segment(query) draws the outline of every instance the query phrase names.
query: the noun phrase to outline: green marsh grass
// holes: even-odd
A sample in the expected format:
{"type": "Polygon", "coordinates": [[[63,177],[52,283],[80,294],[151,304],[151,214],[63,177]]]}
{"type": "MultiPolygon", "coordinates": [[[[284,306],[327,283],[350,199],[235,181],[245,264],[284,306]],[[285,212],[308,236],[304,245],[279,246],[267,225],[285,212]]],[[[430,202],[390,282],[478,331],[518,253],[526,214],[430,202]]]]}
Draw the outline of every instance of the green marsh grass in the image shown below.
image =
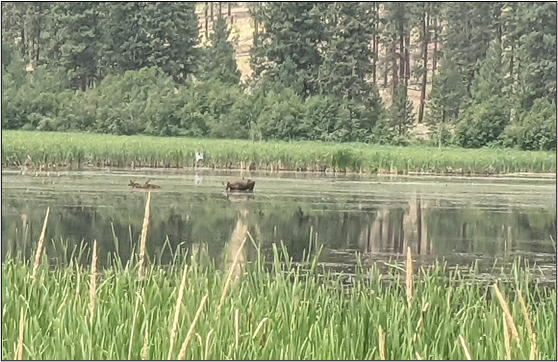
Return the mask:
{"type": "Polygon", "coordinates": [[[444,173],[471,174],[526,172],[556,172],[556,152],[529,152],[510,149],[470,149],[425,147],[404,147],[369,145],[361,143],[349,143],[345,144],[314,142],[254,142],[246,140],[223,140],[180,138],[167,138],[143,136],[123,136],[77,133],[64,133],[13,131],[2,131],[2,165],[22,165],[28,154],[38,168],[40,165],[77,168],[85,166],[104,167],[194,167],[195,152],[204,152],[204,165],[217,168],[250,168],[262,170],[340,171],[382,173],[405,173],[422,172],[444,173]]]}
{"type": "Polygon", "coordinates": [[[231,284],[229,273],[211,262],[200,264],[195,256],[183,253],[175,258],[171,267],[151,265],[146,267],[143,280],[138,280],[138,266],[134,262],[124,266],[117,263],[94,276],[94,260],[90,268],[79,267],[77,263],[51,268],[43,257],[35,283],[29,283],[31,264],[19,258],[8,256],[2,267],[2,357],[30,359],[156,359],[177,358],[200,359],[400,359],[453,359],[490,359],[521,358],[556,359],[556,289],[532,284],[529,269],[518,269],[512,284],[503,283],[497,288],[481,283],[469,283],[459,271],[450,271],[438,266],[412,275],[412,300],[406,285],[409,277],[405,270],[393,269],[387,283],[375,267],[365,271],[357,268],[352,285],[343,284],[338,276],[318,266],[311,271],[315,259],[301,265],[289,264],[289,257],[284,248],[274,248],[273,260],[242,264],[242,274],[231,284]]]}

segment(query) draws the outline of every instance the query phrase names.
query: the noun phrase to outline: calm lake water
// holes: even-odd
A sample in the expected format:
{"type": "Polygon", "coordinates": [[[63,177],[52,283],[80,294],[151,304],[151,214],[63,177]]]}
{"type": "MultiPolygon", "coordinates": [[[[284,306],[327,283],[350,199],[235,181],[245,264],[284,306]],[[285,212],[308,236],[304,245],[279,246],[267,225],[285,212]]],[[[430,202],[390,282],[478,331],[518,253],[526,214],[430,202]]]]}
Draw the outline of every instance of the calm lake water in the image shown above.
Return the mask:
{"type": "MultiPolygon", "coordinates": [[[[2,170],[2,261],[9,254],[23,253],[29,258],[39,237],[47,206],[51,209],[47,230],[47,254],[53,264],[67,261],[73,249],[97,239],[100,250],[100,263],[106,262],[106,254],[117,251],[123,263],[129,259],[137,245],[141,231],[147,193],[127,187],[130,179],[143,184],[147,179],[163,188],[152,193],[151,214],[148,237],[148,252],[152,261],[169,262],[171,248],[203,249],[218,263],[226,256],[234,255],[247,230],[266,255],[271,256],[273,243],[283,242],[295,263],[323,243],[324,249],[320,259],[324,265],[348,271],[354,270],[357,253],[361,253],[364,265],[402,263],[406,248],[410,247],[418,268],[444,259],[449,265],[468,266],[476,262],[481,270],[494,273],[494,267],[507,266],[520,256],[539,267],[540,277],[547,281],[556,281],[556,181],[554,177],[493,177],[489,178],[403,177],[289,173],[273,174],[244,172],[242,176],[257,180],[254,194],[225,196],[223,182],[241,176],[240,172],[197,170],[134,170],[74,171],[48,176],[19,175],[17,171],[2,170]],[[311,234],[315,242],[309,243],[311,234]]],[[[250,240],[242,256],[242,260],[252,260],[256,255],[250,240]]]]}

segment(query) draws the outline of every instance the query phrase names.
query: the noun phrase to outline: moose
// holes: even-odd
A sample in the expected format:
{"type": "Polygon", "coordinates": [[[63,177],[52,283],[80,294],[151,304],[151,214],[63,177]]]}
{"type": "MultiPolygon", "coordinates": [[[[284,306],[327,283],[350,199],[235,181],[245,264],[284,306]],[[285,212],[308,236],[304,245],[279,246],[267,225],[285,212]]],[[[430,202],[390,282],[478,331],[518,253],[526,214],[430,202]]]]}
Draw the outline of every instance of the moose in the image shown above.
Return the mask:
{"type": "Polygon", "coordinates": [[[150,185],[150,180],[147,180],[144,185],[142,185],[133,181],[134,180],[130,180],[130,183],[127,185],[130,186],[134,189],[161,189],[161,187],[157,185],[151,184],[150,185]]]}
{"type": "Polygon", "coordinates": [[[236,180],[227,182],[225,189],[225,191],[246,191],[253,192],[255,185],[256,181],[250,179],[246,180],[242,179],[243,180],[236,180]]]}

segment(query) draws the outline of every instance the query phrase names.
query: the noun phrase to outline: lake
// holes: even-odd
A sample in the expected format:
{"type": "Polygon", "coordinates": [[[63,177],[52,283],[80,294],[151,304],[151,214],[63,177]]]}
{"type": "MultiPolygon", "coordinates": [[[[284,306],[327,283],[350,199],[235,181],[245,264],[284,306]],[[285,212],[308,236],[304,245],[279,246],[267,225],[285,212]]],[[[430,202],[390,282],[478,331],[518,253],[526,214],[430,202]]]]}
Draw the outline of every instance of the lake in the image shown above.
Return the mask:
{"type": "MultiPolygon", "coordinates": [[[[117,251],[122,263],[126,262],[137,248],[142,226],[147,193],[127,187],[131,179],[142,184],[148,179],[162,188],[152,192],[151,213],[148,236],[149,259],[164,263],[170,262],[171,250],[184,249],[203,250],[218,263],[234,254],[248,231],[268,259],[273,256],[272,245],[283,242],[294,262],[302,261],[304,255],[314,254],[321,244],[324,248],[320,260],[324,266],[348,272],[354,271],[358,253],[364,264],[390,265],[404,262],[405,251],[410,247],[417,267],[424,267],[443,260],[451,266],[468,267],[475,262],[481,271],[493,274],[520,258],[538,266],[539,279],[556,282],[556,176],[488,177],[483,178],[347,175],[343,174],[279,173],[200,170],[111,170],[74,171],[38,175],[19,175],[17,170],[2,170],[2,261],[9,254],[21,253],[29,258],[39,237],[46,209],[50,207],[46,252],[52,264],[68,261],[72,251],[76,253],[80,245],[98,241],[101,264],[106,263],[108,254],[117,251]],[[254,194],[224,194],[224,182],[241,176],[257,180],[254,194]]],[[[248,241],[242,257],[245,262],[256,256],[252,241],[248,241]]]]}

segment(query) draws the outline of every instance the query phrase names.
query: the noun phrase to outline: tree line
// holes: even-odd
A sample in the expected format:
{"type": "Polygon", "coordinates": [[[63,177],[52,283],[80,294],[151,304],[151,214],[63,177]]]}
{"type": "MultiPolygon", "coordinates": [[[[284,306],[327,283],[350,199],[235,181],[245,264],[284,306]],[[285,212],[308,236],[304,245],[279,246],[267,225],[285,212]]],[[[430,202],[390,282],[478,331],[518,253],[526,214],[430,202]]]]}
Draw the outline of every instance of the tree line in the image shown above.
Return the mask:
{"type": "Polygon", "coordinates": [[[254,2],[248,4],[254,32],[250,54],[251,74],[243,83],[237,68],[230,18],[233,2],[215,12],[212,3],[154,2],[2,2],[2,127],[15,129],[74,130],[121,134],[296,140],[351,141],[399,144],[414,142],[411,131],[417,121],[431,128],[431,141],[436,144],[468,147],[503,146],[534,150],[556,149],[556,2],[254,2]],[[409,97],[410,88],[419,92],[417,109],[409,97]],[[203,6],[203,20],[196,14],[196,6],[203,6]],[[201,43],[200,36],[204,34],[207,42],[201,43]]]}

